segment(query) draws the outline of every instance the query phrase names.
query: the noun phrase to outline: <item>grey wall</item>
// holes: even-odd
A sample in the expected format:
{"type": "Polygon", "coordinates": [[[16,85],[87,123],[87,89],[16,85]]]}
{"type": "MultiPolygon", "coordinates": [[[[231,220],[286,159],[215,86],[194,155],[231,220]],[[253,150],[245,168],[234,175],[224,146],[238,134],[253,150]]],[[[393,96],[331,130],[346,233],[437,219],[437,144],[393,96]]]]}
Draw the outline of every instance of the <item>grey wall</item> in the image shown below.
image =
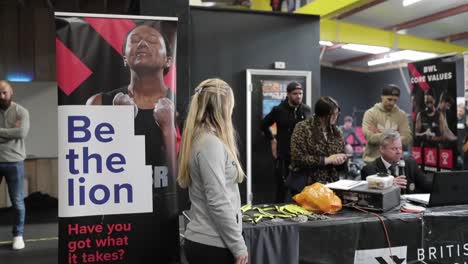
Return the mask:
{"type": "MultiPolygon", "coordinates": [[[[255,12],[220,9],[191,8],[190,15],[190,86],[186,89],[192,89],[204,79],[212,77],[218,77],[229,83],[234,90],[236,105],[233,117],[233,121],[239,135],[239,151],[245,168],[246,136],[246,69],[272,69],[273,61],[285,61],[288,70],[312,71],[312,96],[314,101],[320,94],[319,37],[319,17],[288,14],[277,14],[269,12],[255,12]]],[[[270,202],[275,192],[272,173],[264,172],[253,176],[252,180],[255,203],[270,202]]],[[[271,155],[265,155],[263,163],[272,160],[271,155]]],[[[245,190],[242,186],[241,191],[243,199],[245,190]]],[[[267,148],[269,143],[265,141],[263,146],[267,148]]]]}
{"type": "MultiPolygon", "coordinates": [[[[204,79],[212,77],[220,77],[233,87],[236,98],[236,110],[234,114],[234,122],[237,130],[241,132],[245,131],[246,127],[245,119],[246,115],[246,69],[271,69],[273,61],[285,61],[288,70],[303,70],[312,72],[312,93],[315,99],[320,95],[319,37],[319,17],[297,15],[239,11],[206,9],[202,8],[191,8],[190,21],[191,34],[190,39],[190,85],[187,89],[192,89],[204,79]]],[[[245,144],[245,136],[241,134],[241,146],[245,144]]]]}
{"type": "Polygon", "coordinates": [[[349,115],[354,116],[357,122],[360,123],[359,118],[360,120],[362,114],[374,101],[373,89],[369,89],[366,80],[368,77],[366,73],[362,73],[351,71],[340,70],[327,67],[322,67],[321,72],[321,84],[322,82],[321,92],[323,96],[330,96],[336,99],[339,103],[341,107],[341,115],[338,121],[340,125],[345,115],[349,115]]]}
{"type": "Polygon", "coordinates": [[[30,116],[30,131],[25,141],[26,145],[26,151],[29,157],[43,158],[58,157],[58,138],[57,93],[57,86],[55,82],[10,82],[14,90],[13,100],[28,109],[30,116]]]}
{"type": "Polygon", "coordinates": [[[191,85],[193,89],[200,81],[213,76],[219,76],[229,83],[236,89],[244,91],[245,85],[245,72],[246,68],[259,69],[271,69],[274,61],[286,61],[287,70],[297,70],[312,71],[312,93],[315,99],[320,95],[319,36],[319,17],[310,16],[264,12],[241,11],[221,9],[214,9],[198,8],[191,8],[190,21],[191,36],[190,45],[191,49],[190,74],[191,85]]]}
{"type": "MultiPolygon", "coordinates": [[[[406,81],[403,79],[399,69],[378,72],[366,73],[334,69],[326,67],[322,67],[321,74],[321,80],[322,84],[321,91],[322,95],[328,95],[333,97],[338,100],[342,109],[340,118],[338,123],[342,124],[344,116],[349,115],[354,115],[356,121],[355,124],[360,126],[363,113],[377,102],[379,102],[381,89],[384,85],[391,83],[398,85],[401,89],[401,94],[398,106],[408,113],[410,112],[410,100],[409,93],[406,87],[406,81]]],[[[402,68],[405,80],[409,80],[409,76],[406,68],[402,68]]]]}

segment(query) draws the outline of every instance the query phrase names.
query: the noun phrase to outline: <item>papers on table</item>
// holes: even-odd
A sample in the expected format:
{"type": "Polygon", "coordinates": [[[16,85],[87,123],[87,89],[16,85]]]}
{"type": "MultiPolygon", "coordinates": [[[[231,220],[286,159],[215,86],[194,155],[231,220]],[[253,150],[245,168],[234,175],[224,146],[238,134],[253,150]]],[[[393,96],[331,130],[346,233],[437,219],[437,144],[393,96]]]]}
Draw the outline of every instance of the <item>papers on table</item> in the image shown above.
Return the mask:
{"type": "Polygon", "coordinates": [[[414,202],[421,204],[427,205],[429,202],[430,198],[430,194],[428,193],[424,194],[410,194],[402,195],[406,200],[414,202]]]}
{"type": "Polygon", "coordinates": [[[425,207],[411,204],[410,203],[406,203],[399,209],[403,212],[412,213],[420,213],[425,211],[426,209],[425,207]]]}
{"type": "Polygon", "coordinates": [[[343,180],[340,180],[335,182],[327,184],[325,186],[331,189],[348,190],[349,190],[358,186],[359,186],[367,184],[367,182],[365,181],[344,180],[343,180]]]}

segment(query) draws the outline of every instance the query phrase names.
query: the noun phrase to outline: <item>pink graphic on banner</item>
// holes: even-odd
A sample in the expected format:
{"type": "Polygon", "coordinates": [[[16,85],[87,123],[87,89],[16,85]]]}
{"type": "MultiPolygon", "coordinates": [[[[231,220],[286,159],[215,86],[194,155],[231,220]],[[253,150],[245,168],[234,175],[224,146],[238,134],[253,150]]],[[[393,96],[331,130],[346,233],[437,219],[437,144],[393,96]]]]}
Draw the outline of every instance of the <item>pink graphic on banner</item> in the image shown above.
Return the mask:
{"type": "Polygon", "coordinates": [[[67,243],[68,251],[68,264],[83,263],[101,263],[119,261],[125,260],[126,249],[129,245],[129,237],[126,235],[132,231],[132,223],[98,224],[87,225],[75,223],[76,224],[68,224],[67,231],[70,236],[75,235],[81,238],[71,240],[67,243]],[[92,234],[99,234],[93,238],[92,234]]]}
{"type": "Polygon", "coordinates": [[[69,95],[90,76],[92,72],[73,52],[69,49],[56,37],[56,54],[57,76],[57,83],[59,88],[67,95],[69,95]]]}
{"type": "Polygon", "coordinates": [[[425,156],[424,162],[425,160],[425,165],[432,166],[437,166],[437,149],[435,148],[425,148],[424,151],[424,158],[425,156]]]}
{"type": "MultiPolygon", "coordinates": [[[[409,63],[408,64],[408,69],[413,77],[420,78],[422,76],[421,74],[416,68],[413,64],[409,63]]],[[[430,87],[426,81],[420,81],[419,84],[422,90],[426,92],[426,91],[430,90],[430,87]]]]}
{"type": "Polygon", "coordinates": [[[172,64],[167,73],[164,77],[164,81],[167,86],[175,93],[176,91],[176,70],[176,65],[174,64],[172,64]]]}
{"type": "Polygon", "coordinates": [[[453,151],[450,149],[441,149],[439,150],[440,154],[439,159],[439,163],[441,168],[453,169],[453,151]]]}
{"type": "Polygon", "coordinates": [[[122,57],[123,53],[122,50],[126,35],[137,25],[131,20],[127,19],[118,19],[96,18],[82,18],[101,35],[103,39],[105,39],[122,57]]]}
{"type": "Polygon", "coordinates": [[[412,147],[412,157],[416,160],[418,164],[422,164],[422,157],[421,148],[419,147],[412,147]]]}

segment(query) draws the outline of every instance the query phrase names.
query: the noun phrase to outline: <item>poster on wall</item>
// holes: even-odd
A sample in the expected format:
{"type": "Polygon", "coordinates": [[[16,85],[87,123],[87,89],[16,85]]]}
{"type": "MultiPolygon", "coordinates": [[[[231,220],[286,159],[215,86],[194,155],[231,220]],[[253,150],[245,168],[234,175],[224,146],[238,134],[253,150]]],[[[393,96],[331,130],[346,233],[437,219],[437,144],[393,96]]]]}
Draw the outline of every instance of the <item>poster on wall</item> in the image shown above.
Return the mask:
{"type": "MultiPolygon", "coordinates": [[[[262,118],[269,114],[273,108],[281,103],[282,101],[286,99],[287,93],[287,86],[294,80],[276,80],[266,78],[268,79],[260,80],[259,86],[261,86],[262,96],[262,118]]],[[[277,133],[276,123],[271,126],[272,135],[276,135],[277,133]]],[[[302,87],[305,87],[305,79],[300,80],[298,79],[293,81],[300,83],[302,87]]]]}
{"type": "Polygon", "coordinates": [[[456,71],[455,56],[445,56],[437,58],[413,63],[408,63],[408,69],[410,76],[411,104],[412,110],[414,134],[413,132],[414,141],[412,149],[412,155],[424,170],[433,172],[440,171],[449,171],[461,168],[457,144],[456,81],[456,71]]]}
{"type": "Polygon", "coordinates": [[[178,213],[176,191],[176,159],[177,129],[175,120],[176,68],[176,54],[177,18],[68,13],[55,13],[58,99],[59,155],[59,264],[96,263],[144,263],[149,258],[161,263],[173,263],[179,259],[178,213]]]}
{"type": "Polygon", "coordinates": [[[272,80],[261,80],[261,87],[263,98],[263,107],[262,116],[264,117],[271,111],[274,106],[278,105],[281,101],[285,99],[287,94],[286,88],[290,81],[272,80]]]}

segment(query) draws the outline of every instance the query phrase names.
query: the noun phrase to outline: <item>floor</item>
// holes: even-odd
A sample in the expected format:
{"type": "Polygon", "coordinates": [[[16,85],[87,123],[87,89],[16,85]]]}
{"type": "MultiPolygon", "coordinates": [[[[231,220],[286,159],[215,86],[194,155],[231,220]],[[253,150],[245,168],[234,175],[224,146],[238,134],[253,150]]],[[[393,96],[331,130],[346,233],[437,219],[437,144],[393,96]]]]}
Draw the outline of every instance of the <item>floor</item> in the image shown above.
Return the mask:
{"type": "MultiPolygon", "coordinates": [[[[11,240],[12,238],[11,231],[13,220],[13,210],[10,208],[0,208],[0,263],[4,264],[26,264],[30,263],[39,264],[58,264],[58,220],[57,203],[56,199],[51,198],[46,195],[38,194],[29,195],[25,200],[26,208],[26,220],[24,237],[26,246],[23,250],[17,251],[11,250],[11,240]]],[[[183,252],[181,252],[182,260],[181,264],[186,263],[183,256],[183,252]]]]}
{"type": "Polygon", "coordinates": [[[58,233],[57,208],[37,209],[27,208],[26,222],[25,229],[25,233],[24,237],[26,245],[25,249],[18,251],[11,250],[11,227],[13,212],[11,209],[7,208],[0,209],[0,263],[17,264],[33,263],[38,264],[51,264],[58,263],[57,254],[58,256],[58,233]]]}

